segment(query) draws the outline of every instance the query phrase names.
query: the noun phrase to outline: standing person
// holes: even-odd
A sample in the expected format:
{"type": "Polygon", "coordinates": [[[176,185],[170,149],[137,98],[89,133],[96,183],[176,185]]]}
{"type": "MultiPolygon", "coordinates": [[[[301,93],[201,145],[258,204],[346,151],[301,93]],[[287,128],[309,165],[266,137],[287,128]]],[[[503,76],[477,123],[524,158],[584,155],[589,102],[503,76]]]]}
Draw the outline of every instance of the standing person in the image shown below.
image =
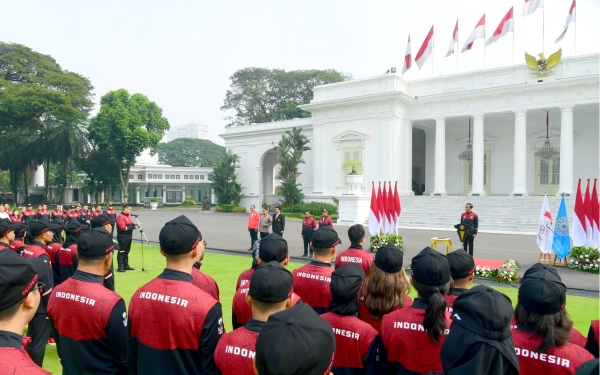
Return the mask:
{"type": "Polygon", "coordinates": [[[134,224],[130,214],[132,209],[130,204],[124,204],[123,209],[116,222],[117,228],[117,239],[120,250],[117,257],[118,265],[117,272],[124,272],[127,270],[134,270],[134,268],[130,267],[128,261],[128,257],[131,247],[133,230],[139,228],[139,225],[134,224]]]}
{"type": "Polygon", "coordinates": [[[14,241],[15,237],[14,228],[14,224],[6,220],[0,220],[0,251],[7,250],[11,250],[9,247],[10,243],[14,241]]]}
{"type": "Polygon", "coordinates": [[[447,304],[447,310],[452,314],[454,301],[462,294],[468,291],[470,285],[473,281],[476,267],[472,256],[463,251],[457,250],[446,255],[450,267],[450,271],[454,286],[452,293],[445,296],[447,304]]]}
{"type": "Polygon", "coordinates": [[[64,374],[114,374],[123,375],[127,374],[127,352],[128,334],[126,308],[124,301],[119,295],[103,286],[104,276],[109,270],[112,264],[114,244],[108,231],[103,228],[95,228],[82,232],[77,244],[79,261],[77,269],[73,276],[56,288],[52,294],[48,303],[48,313],[59,335],[59,354],[64,374]]]}
{"type": "Polygon", "coordinates": [[[66,239],[56,256],[56,267],[59,271],[59,283],[66,281],[68,279],[76,272],[78,265],[77,247],[78,239],[82,231],[81,225],[76,222],[68,223],[65,227],[66,239]]]}
{"type": "Polygon", "coordinates": [[[258,232],[259,228],[260,216],[256,211],[254,205],[250,205],[250,212],[248,218],[248,230],[250,234],[251,241],[251,245],[247,251],[252,251],[255,242],[258,238],[258,232]]]}
{"type": "MultiPolygon", "coordinates": [[[[112,226],[109,216],[101,213],[94,218],[91,223],[92,228],[96,228],[101,227],[105,229],[110,235],[112,240],[112,226]]],[[[114,267],[111,258],[111,264],[109,270],[104,274],[104,278],[103,285],[108,289],[115,292],[115,286],[114,267]]],[[[119,250],[117,245],[113,250],[119,250]]]]}
{"type": "Polygon", "coordinates": [[[29,262],[11,251],[0,251],[0,374],[23,374],[38,375],[51,374],[32,361],[29,355],[22,348],[23,339],[22,335],[25,325],[32,320],[41,301],[40,290],[43,286],[40,281],[40,276],[29,262]]]}
{"type": "Polygon", "coordinates": [[[23,216],[21,212],[17,209],[16,208],[13,212],[12,216],[10,218],[12,222],[18,223],[22,223],[23,220],[22,219],[23,216]]]}
{"type": "Polygon", "coordinates": [[[61,224],[55,224],[60,227],[54,231],[53,237],[50,243],[46,244],[45,249],[46,253],[49,257],[51,261],[52,270],[54,285],[58,285],[60,281],[60,270],[58,266],[57,259],[58,253],[62,247],[62,241],[64,232],[63,228],[61,224]]]}
{"type": "Polygon", "coordinates": [[[36,214],[33,210],[32,204],[28,203],[25,210],[22,214],[23,214],[23,223],[26,225],[30,225],[34,222],[36,218],[36,214]]]}
{"type": "Polygon", "coordinates": [[[273,216],[273,220],[272,227],[273,233],[275,233],[282,237],[284,232],[285,226],[285,217],[282,213],[281,215],[281,210],[279,206],[275,207],[275,213],[273,216]]]}
{"type": "Polygon", "coordinates": [[[71,223],[74,222],[79,222],[80,213],[77,211],[77,207],[74,205],[72,205],[70,209],[70,211],[67,216],[67,221],[71,223]]]}
{"type": "Polygon", "coordinates": [[[338,255],[335,262],[335,267],[336,269],[346,264],[357,264],[361,266],[366,275],[368,275],[370,266],[374,259],[374,255],[363,250],[362,246],[365,241],[365,232],[364,227],[360,224],[352,225],[348,230],[348,236],[351,243],[349,248],[338,255]]]}
{"type": "MultiPolygon", "coordinates": [[[[192,269],[192,283],[199,288],[204,291],[220,303],[220,294],[217,282],[209,275],[205,273],[200,270],[202,263],[201,261],[197,261],[192,269]]],[[[206,243],[204,240],[204,246],[206,249],[206,243]]]]}
{"type": "Polygon", "coordinates": [[[55,221],[53,222],[58,223],[63,224],[64,222],[62,206],[59,204],[57,205],[56,205],[50,216],[50,220],[55,221]]]}
{"type": "Polygon", "coordinates": [[[221,304],[192,283],[192,266],[198,261],[202,260],[204,253],[204,247],[200,231],[188,218],[182,215],[166,223],[159,233],[160,252],[166,259],[166,269],[157,277],[137,290],[132,297],[129,306],[130,331],[129,374],[215,374],[214,351],[219,339],[224,332],[221,304]]]}
{"type": "Polygon", "coordinates": [[[15,252],[20,256],[25,248],[25,244],[23,242],[23,238],[26,233],[26,229],[23,224],[19,222],[20,223],[13,223],[14,236],[14,240],[9,243],[9,249],[15,252]]]}
{"type": "Polygon", "coordinates": [[[331,218],[328,215],[328,211],[325,209],[322,210],[322,215],[319,221],[319,228],[327,226],[333,227],[333,223],[331,218]]]}
{"type": "Polygon", "coordinates": [[[91,213],[91,216],[92,220],[103,213],[101,205],[97,205],[95,210],[91,213]]]}
{"type": "Polygon", "coordinates": [[[115,237],[114,236],[114,230],[116,226],[116,222],[117,216],[116,212],[113,208],[112,203],[108,203],[106,209],[104,213],[108,216],[111,222],[112,227],[111,232],[111,236],[115,237]]]}
{"type": "Polygon", "coordinates": [[[47,205],[43,204],[43,205],[38,206],[38,210],[36,215],[36,219],[39,221],[40,220],[46,220],[46,221],[50,220],[50,214],[47,210],[47,205]]]}
{"type": "Polygon", "coordinates": [[[283,266],[276,261],[272,261],[258,267],[252,276],[250,286],[245,298],[246,302],[251,308],[251,317],[246,324],[230,333],[224,334],[220,339],[216,348],[214,357],[218,373],[225,374],[254,375],[252,355],[255,351],[256,340],[262,328],[271,315],[284,310],[292,306],[292,290],[293,282],[291,273],[283,266]],[[232,348],[243,348],[238,352],[227,349],[232,348]]]}
{"type": "Polygon", "coordinates": [[[83,228],[86,229],[90,228],[92,217],[92,213],[89,209],[87,205],[86,204],[80,212],[79,220],[82,225],[84,225],[83,228]]]}
{"type": "Polygon", "coordinates": [[[259,224],[260,237],[261,239],[269,235],[269,228],[271,227],[272,223],[272,219],[270,215],[269,216],[268,211],[265,207],[264,209],[263,207],[262,214],[260,217],[260,226],[259,224]]]}
{"type": "Polygon", "coordinates": [[[465,235],[463,244],[465,252],[467,250],[472,257],[474,253],[473,248],[474,239],[477,235],[478,229],[478,217],[476,213],[472,211],[473,206],[471,203],[467,203],[465,207],[465,212],[461,214],[461,219],[460,223],[471,226],[465,235]]]}
{"type": "Polygon", "coordinates": [[[13,212],[10,208],[10,205],[6,203],[5,205],[4,203],[4,211],[10,216],[14,215],[13,214],[13,212]]]}
{"type": "Polygon", "coordinates": [[[6,212],[5,213],[5,208],[4,206],[0,206],[0,220],[3,219],[10,219],[10,215],[6,212]]]}
{"type": "Polygon", "coordinates": [[[315,230],[317,229],[315,220],[312,217],[310,211],[306,211],[305,216],[302,223],[302,229],[301,234],[303,238],[304,251],[302,257],[308,257],[313,258],[313,251],[310,245],[312,241],[312,237],[315,230]],[[310,256],[308,255],[310,250],[310,256]]]}

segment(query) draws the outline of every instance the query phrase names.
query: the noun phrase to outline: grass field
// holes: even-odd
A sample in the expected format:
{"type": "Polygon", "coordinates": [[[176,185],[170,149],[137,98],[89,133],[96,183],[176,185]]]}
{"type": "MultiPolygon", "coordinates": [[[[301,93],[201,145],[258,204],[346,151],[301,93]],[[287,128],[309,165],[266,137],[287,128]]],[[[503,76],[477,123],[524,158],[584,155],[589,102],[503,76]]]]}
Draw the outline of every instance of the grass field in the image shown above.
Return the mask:
{"type": "MultiPolygon", "coordinates": [[[[249,257],[229,255],[206,253],[203,263],[202,271],[212,276],[218,282],[224,319],[227,332],[231,331],[231,304],[237,279],[240,273],[251,266],[251,261],[249,257]]],[[[144,245],[144,252],[145,268],[150,271],[147,273],[131,271],[124,273],[116,273],[116,290],[124,299],[128,303],[134,292],[141,286],[155,277],[162,272],[165,266],[165,259],[159,254],[157,246],[144,245]]],[[[600,318],[598,299],[572,296],[567,296],[567,308],[576,328],[586,336],[591,320],[600,318]]],[[[62,373],[62,369],[58,359],[55,346],[47,346],[44,368],[56,375],[62,373]]],[[[133,243],[130,258],[130,265],[140,271],[142,262],[141,245],[133,243]]],[[[517,298],[517,288],[495,288],[505,294],[516,304],[517,298]]],[[[288,268],[292,270],[301,266],[301,263],[290,263],[288,268]]],[[[417,296],[413,289],[410,294],[413,299],[417,296]]]]}

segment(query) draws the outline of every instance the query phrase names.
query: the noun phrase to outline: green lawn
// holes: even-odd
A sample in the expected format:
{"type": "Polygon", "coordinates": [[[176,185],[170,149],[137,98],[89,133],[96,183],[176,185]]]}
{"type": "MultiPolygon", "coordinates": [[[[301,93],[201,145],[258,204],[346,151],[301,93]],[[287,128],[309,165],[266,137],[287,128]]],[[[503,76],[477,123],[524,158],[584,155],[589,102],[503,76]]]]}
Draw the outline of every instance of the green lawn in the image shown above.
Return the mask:
{"type": "MultiPolygon", "coordinates": [[[[240,273],[251,266],[251,261],[249,257],[206,253],[203,263],[202,270],[212,276],[218,282],[226,330],[231,332],[231,304],[237,279],[240,273]]],[[[116,290],[124,299],[128,303],[135,290],[161,273],[165,265],[165,261],[158,251],[158,246],[144,245],[144,252],[145,268],[150,271],[147,273],[131,271],[124,273],[116,273],[116,290]]],[[[598,299],[572,296],[567,296],[567,308],[576,328],[586,336],[591,320],[599,319],[598,299]]],[[[55,346],[47,346],[44,368],[55,374],[62,374],[62,369],[58,360],[55,346]]],[[[141,246],[133,243],[130,258],[130,264],[137,270],[141,269],[141,246]]],[[[517,288],[495,288],[507,295],[516,305],[517,297],[517,288]]],[[[291,270],[300,267],[301,263],[292,263],[287,267],[291,270]]],[[[410,294],[413,299],[417,296],[413,289],[410,294]]]]}

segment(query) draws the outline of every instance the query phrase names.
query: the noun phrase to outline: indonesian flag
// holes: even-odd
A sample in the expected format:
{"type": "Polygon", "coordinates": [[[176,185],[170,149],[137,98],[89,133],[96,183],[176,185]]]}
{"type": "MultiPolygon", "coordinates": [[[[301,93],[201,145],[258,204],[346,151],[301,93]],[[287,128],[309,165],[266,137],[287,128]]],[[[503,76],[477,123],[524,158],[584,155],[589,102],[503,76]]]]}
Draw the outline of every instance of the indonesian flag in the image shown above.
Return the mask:
{"type": "Polygon", "coordinates": [[[389,184],[388,199],[388,220],[390,224],[389,229],[389,233],[392,234],[394,233],[396,226],[395,217],[396,219],[396,209],[394,200],[394,196],[393,194],[391,180],[389,184]]]}
{"type": "Polygon", "coordinates": [[[455,45],[456,45],[458,41],[457,37],[458,27],[458,18],[456,22],[456,23],[451,40],[449,46],[448,51],[445,57],[447,57],[454,53],[455,51],[455,45]]]}
{"type": "Polygon", "coordinates": [[[462,53],[466,52],[467,50],[471,50],[474,41],[478,39],[484,39],[485,37],[485,14],[484,14],[477,24],[475,28],[470,35],[467,40],[461,52],[462,53]]]}
{"type": "Polygon", "coordinates": [[[381,215],[381,227],[383,234],[388,234],[389,229],[390,225],[388,218],[388,210],[391,209],[387,206],[388,204],[387,191],[386,186],[386,182],[384,182],[382,195],[379,196],[380,200],[379,199],[379,204],[381,215]]]}
{"type": "Polygon", "coordinates": [[[406,49],[403,68],[402,73],[403,74],[409,69],[410,69],[412,64],[411,59],[411,46],[410,35],[409,33],[406,49]]]}
{"type": "Polygon", "coordinates": [[[543,205],[540,213],[539,220],[539,226],[537,240],[537,244],[540,249],[541,253],[549,253],[552,251],[553,237],[554,232],[553,228],[552,219],[547,197],[545,194],[543,205]]]}
{"type": "Polygon", "coordinates": [[[592,227],[594,222],[592,209],[592,205],[590,191],[590,180],[588,179],[584,201],[585,215],[586,242],[586,246],[593,247],[593,229],[592,227]]]}
{"type": "Polygon", "coordinates": [[[522,17],[523,16],[527,16],[533,13],[539,8],[543,8],[544,6],[544,0],[525,0],[522,17]]]}
{"type": "Polygon", "coordinates": [[[514,26],[513,7],[511,7],[507,14],[503,18],[498,26],[493,33],[493,35],[487,40],[486,45],[490,45],[492,43],[496,41],[505,35],[509,32],[514,32],[514,26]]]}
{"type": "Polygon", "coordinates": [[[579,180],[578,185],[576,196],[576,200],[574,209],[573,228],[572,238],[573,240],[573,246],[576,247],[585,246],[587,241],[586,232],[586,216],[584,204],[582,195],[581,190],[581,180],[579,180]]]}
{"type": "Polygon", "coordinates": [[[434,42],[433,37],[434,29],[433,24],[417,54],[415,60],[420,70],[432,52],[434,42]]]}
{"type": "Polygon", "coordinates": [[[593,248],[600,248],[600,206],[598,198],[597,186],[596,184],[597,180],[594,178],[594,184],[592,192],[591,200],[592,206],[592,212],[594,221],[592,231],[593,229],[593,248]]]}
{"type": "Polygon", "coordinates": [[[396,229],[399,221],[399,218],[401,211],[400,197],[399,196],[397,186],[397,181],[395,184],[394,198],[395,206],[395,214],[396,214],[394,222],[395,222],[394,226],[396,229]]]}
{"type": "Polygon", "coordinates": [[[556,40],[555,43],[557,43],[563,39],[566,34],[568,27],[571,22],[576,22],[576,10],[575,12],[576,4],[576,0],[573,0],[564,28],[563,32],[560,35],[556,40]]]}
{"type": "Polygon", "coordinates": [[[368,222],[370,235],[373,236],[379,233],[380,225],[380,220],[379,209],[376,194],[374,187],[374,183],[373,181],[372,188],[369,218],[368,222]]]}

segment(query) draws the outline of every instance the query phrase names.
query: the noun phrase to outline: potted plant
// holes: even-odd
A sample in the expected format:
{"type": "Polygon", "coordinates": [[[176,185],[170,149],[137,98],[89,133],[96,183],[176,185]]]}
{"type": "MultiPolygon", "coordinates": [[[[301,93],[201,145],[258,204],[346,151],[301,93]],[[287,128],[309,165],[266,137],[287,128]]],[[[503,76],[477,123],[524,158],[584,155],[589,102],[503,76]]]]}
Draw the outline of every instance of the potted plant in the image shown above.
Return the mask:
{"type": "Polygon", "coordinates": [[[158,198],[153,196],[153,197],[150,198],[150,206],[151,210],[156,210],[158,206],[158,198]]]}
{"type": "Polygon", "coordinates": [[[360,171],[361,170],[363,166],[361,162],[356,160],[350,160],[346,162],[342,165],[343,170],[344,169],[348,167],[351,167],[351,172],[346,175],[359,175],[361,174],[357,172],[357,169],[358,167],[360,171]]]}
{"type": "Polygon", "coordinates": [[[345,194],[356,195],[361,195],[362,193],[363,175],[358,171],[362,172],[362,168],[363,166],[361,162],[357,160],[349,160],[342,165],[343,169],[351,167],[350,173],[346,174],[346,184],[348,189],[345,194]]]}

